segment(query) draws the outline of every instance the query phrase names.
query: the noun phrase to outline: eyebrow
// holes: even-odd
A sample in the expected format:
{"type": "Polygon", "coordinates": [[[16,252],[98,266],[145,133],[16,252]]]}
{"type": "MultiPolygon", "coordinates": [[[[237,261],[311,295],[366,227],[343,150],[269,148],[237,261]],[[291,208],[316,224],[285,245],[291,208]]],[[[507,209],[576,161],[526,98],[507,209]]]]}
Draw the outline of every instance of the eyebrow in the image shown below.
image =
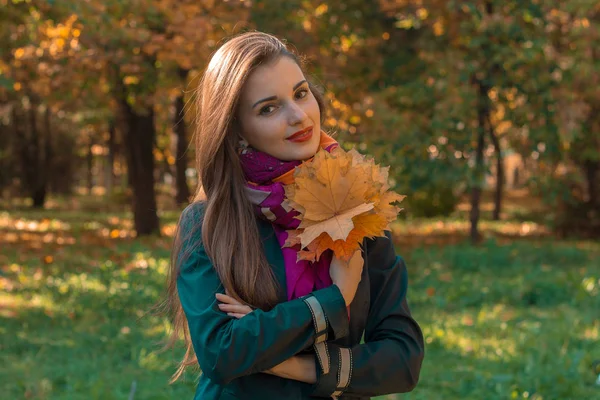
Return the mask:
{"type": "MultiPolygon", "coordinates": [[[[258,104],[269,101],[278,99],[277,98],[277,96],[272,96],[265,98],[256,102],[252,107],[253,110],[258,104]]],[[[293,91],[294,91],[304,83],[307,81],[305,80],[303,80],[299,82],[293,87],[293,91]]]]}

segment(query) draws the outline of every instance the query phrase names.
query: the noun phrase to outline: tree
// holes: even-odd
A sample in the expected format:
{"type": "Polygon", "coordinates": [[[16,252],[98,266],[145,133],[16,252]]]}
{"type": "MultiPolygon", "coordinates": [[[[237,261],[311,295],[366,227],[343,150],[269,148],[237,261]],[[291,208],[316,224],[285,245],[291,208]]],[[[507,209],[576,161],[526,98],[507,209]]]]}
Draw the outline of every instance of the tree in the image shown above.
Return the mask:
{"type": "Polygon", "coordinates": [[[216,45],[214,38],[223,36],[227,32],[221,32],[212,22],[216,16],[221,18],[223,24],[244,15],[245,6],[224,4],[216,5],[212,2],[164,0],[153,2],[139,2],[123,3],[119,1],[64,3],[64,7],[77,16],[83,27],[81,40],[88,53],[93,54],[108,85],[114,102],[114,109],[119,115],[128,168],[129,180],[132,187],[132,205],[136,230],[139,235],[159,232],[154,178],[154,145],[157,136],[156,113],[157,96],[171,87],[173,80],[162,78],[178,68],[186,70],[201,66],[208,55],[208,50],[216,45]],[[230,12],[241,9],[242,13],[230,12]]]}

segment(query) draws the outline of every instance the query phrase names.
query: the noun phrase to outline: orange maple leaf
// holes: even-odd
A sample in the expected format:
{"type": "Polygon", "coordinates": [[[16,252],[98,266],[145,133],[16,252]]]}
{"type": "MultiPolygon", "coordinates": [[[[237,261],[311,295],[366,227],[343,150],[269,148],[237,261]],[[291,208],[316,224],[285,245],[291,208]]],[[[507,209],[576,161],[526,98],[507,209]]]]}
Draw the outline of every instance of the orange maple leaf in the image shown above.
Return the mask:
{"type": "Polygon", "coordinates": [[[366,237],[384,236],[384,230],[389,229],[389,223],[396,219],[398,212],[402,210],[390,203],[401,201],[406,197],[389,190],[388,176],[389,167],[383,168],[375,164],[373,158],[367,158],[354,150],[346,152],[339,147],[330,153],[321,149],[312,160],[297,167],[294,174],[295,182],[285,186],[287,204],[301,214],[297,218],[301,220],[298,229],[288,231],[288,238],[284,247],[301,246],[297,258],[312,261],[318,260],[324,251],[331,249],[338,258],[348,261],[366,237]]]}

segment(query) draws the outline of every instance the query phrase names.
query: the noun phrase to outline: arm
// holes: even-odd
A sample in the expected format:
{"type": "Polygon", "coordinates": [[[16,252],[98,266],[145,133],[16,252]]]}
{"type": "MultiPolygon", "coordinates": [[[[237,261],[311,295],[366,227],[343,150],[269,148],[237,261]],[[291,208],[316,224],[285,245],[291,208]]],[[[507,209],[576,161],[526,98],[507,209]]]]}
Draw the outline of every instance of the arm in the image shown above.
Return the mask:
{"type": "Polygon", "coordinates": [[[371,291],[371,305],[365,331],[365,343],[346,348],[328,342],[331,362],[331,371],[324,375],[317,364],[317,382],[311,395],[327,397],[343,393],[351,395],[373,396],[411,391],[417,384],[424,355],[424,344],[421,329],[411,315],[406,299],[408,284],[407,270],[403,260],[395,254],[390,232],[386,232],[386,236],[367,241],[367,260],[371,291]]]}
{"type": "Polygon", "coordinates": [[[219,309],[216,293],[224,293],[224,289],[215,270],[200,241],[201,232],[195,235],[195,240],[185,239],[186,229],[193,222],[199,224],[201,220],[192,208],[198,204],[187,207],[182,214],[183,254],[193,245],[191,255],[178,261],[179,273],[177,283],[178,293],[188,324],[191,339],[200,367],[205,375],[216,382],[224,384],[238,377],[267,370],[281,363],[312,344],[324,333],[316,331],[316,327],[322,327],[336,338],[346,336],[349,329],[344,298],[336,285],[315,291],[309,296],[310,302],[305,299],[297,299],[277,305],[268,312],[258,309],[241,319],[229,316],[219,309]]]}
{"type": "MultiPolygon", "coordinates": [[[[312,384],[316,383],[316,377],[315,356],[311,354],[296,355],[269,369],[261,372],[281,377],[312,384]]],[[[250,307],[243,304],[231,296],[226,291],[226,295],[217,294],[217,298],[222,302],[219,306],[222,311],[239,319],[249,314],[254,311],[250,307]]]]}
{"type": "Polygon", "coordinates": [[[316,383],[316,363],[315,356],[311,354],[301,355],[293,356],[282,363],[265,372],[274,375],[284,378],[295,380],[311,384],[316,383]]]}

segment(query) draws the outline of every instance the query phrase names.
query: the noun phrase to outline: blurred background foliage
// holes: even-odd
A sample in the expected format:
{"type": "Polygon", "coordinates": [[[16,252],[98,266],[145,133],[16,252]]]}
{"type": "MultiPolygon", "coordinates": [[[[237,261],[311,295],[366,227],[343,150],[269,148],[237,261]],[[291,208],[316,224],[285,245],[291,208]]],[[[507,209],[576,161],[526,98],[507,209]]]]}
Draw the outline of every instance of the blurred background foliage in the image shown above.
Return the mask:
{"type": "Polygon", "coordinates": [[[600,12],[597,2],[590,0],[560,2],[520,1],[285,1],[130,0],[120,1],[1,0],[0,55],[1,118],[0,185],[4,197],[27,196],[35,207],[43,207],[48,193],[70,194],[79,187],[102,187],[108,199],[126,190],[132,201],[138,234],[158,232],[156,185],[172,183],[178,205],[187,202],[194,183],[192,166],[193,148],[189,148],[194,108],[184,106],[193,100],[195,84],[212,53],[229,35],[256,28],[286,39],[309,60],[308,73],[324,88],[331,106],[324,126],[345,143],[375,156],[379,162],[390,165],[397,191],[408,194],[406,216],[450,215],[463,195],[470,196],[471,235],[477,241],[481,191],[489,188],[495,192],[494,220],[501,218],[504,188],[526,187],[542,197],[553,211],[548,217],[559,232],[596,233],[600,231],[599,203],[600,151],[599,83],[600,57],[598,47],[600,12]]]}
{"type": "Polygon", "coordinates": [[[398,248],[414,265],[414,301],[432,351],[424,382],[410,398],[591,398],[599,393],[588,381],[592,355],[598,359],[599,247],[587,240],[600,237],[600,4],[593,0],[544,1],[536,0],[381,0],[377,1],[269,0],[0,0],[0,201],[1,271],[3,333],[12,333],[0,349],[9,349],[14,370],[0,369],[12,398],[121,398],[135,389],[130,383],[145,379],[156,380],[137,389],[143,399],[185,396],[191,388],[164,389],[173,360],[152,354],[150,342],[164,334],[164,320],[150,319],[134,328],[132,320],[158,299],[174,222],[196,187],[191,140],[195,86],[212,53],[231,35],[256,28],[284,39],[307,58],[309,76],[324,90],[329,107],[325,125],[347,148],[354,147],[388,166],[396,191],[408,195],[399,221],[393,228],[398,248]],[[102,340],[93,353],[98,366],[139,364],[117,376],[96,370],[84,378],[77,373],[85,368],[80,360],[65,371],[44,367],[30,379],[15,379],[15,371],[25,374],[44,357],[40,349],[67,364],[88,354],[82,341],[102,340]],[[29,337],[50,324],[56,333],[36,341],[29,337]],[[145,282],[144,296],[129,294],[137,278],[145,282]],[[77,339],[59,338],[75,325],[77,339]],[[126,378],[109,390],[104,379],[126,378]],[[455,371],[457,356],[469,361],[455,371]],[[513,241],[525,237],[535,244],[513,241]],[[480,246],[463,245],[463,239],[480,246]]]}

